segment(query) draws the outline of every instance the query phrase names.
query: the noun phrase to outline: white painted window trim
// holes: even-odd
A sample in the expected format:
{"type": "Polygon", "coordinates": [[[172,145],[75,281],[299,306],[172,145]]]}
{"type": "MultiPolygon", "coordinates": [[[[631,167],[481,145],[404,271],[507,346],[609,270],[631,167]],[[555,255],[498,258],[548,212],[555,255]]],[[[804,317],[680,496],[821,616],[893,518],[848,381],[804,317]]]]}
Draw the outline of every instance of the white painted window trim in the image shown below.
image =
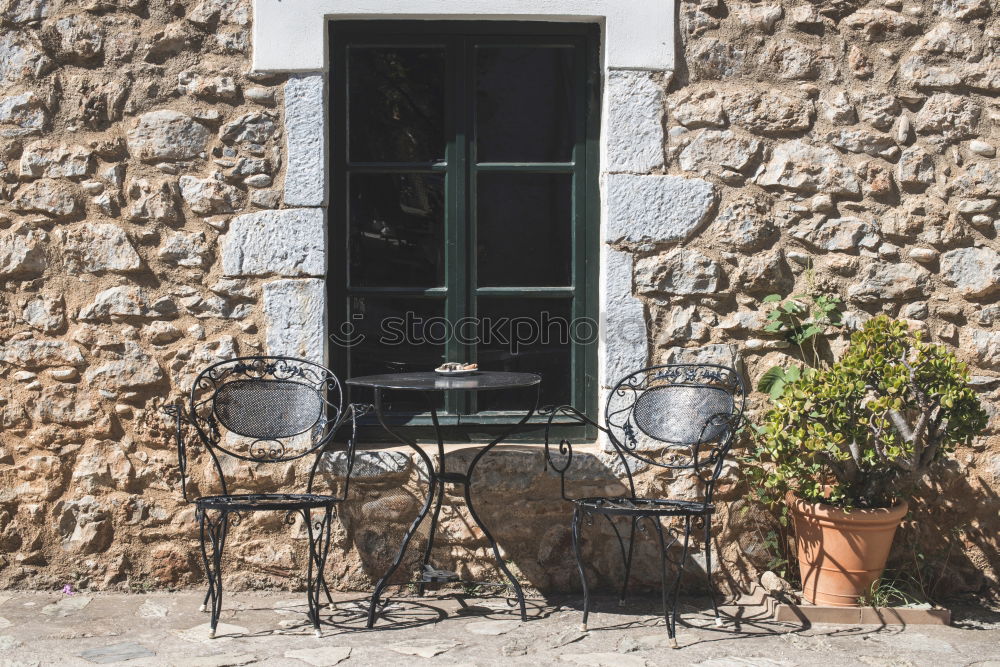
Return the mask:
{"type": "MultiPolygon", "coordinates": [[[[611,244],[621,240],[617,230],[623,225],[634,227],[655,226],[661,210],[651,207],[635,219],[635,201],[658,191],[678,192],[677,177],[662,176],[664,162],[663,101],[673,68],[675,48],[674,3],[670,0],[253,0],[253,69],[260,72],[297,73],[285,86],[287,163],[284,192],[284,207],[327,207],[327,146],[326,109],[317,110],[317,104],[325,104],[328,21],[351,19],[436,20],[519,20],[600,23],[602,30],[602,59],[605,72],[601,132],[601,274],[600,289],[601,337],[598,352],[600,385],[606,389],[624,373],[647,363],[648,345],[643,306],[633,293],[631,253],[618,251],[611,244]],[[614,197],[608,198],[608,177],[615,175],[614,197]]],[[[295,323],[277,321],[268,323],[269,352],[279,354],[308,349],[321,362],[326,352],[315,348],[315,341],[327,339],[306,331],[301,342],[288,335],[295,323]],[[270,329],[283,330],[284,336],[272,335],[270,329]]],[[[311,321],[325,321],[325,312],[311,321]]]]}
{"type": "Polygon", "coordinates": [[[672,70],[674,63],[674,3],[670,0],[254,0],[253,41],[253,69],[264,72],[311,72],[327,70],[326,19],[471,20],[517,20],[597,22],[603,23],[605,68],[672,70]]]}

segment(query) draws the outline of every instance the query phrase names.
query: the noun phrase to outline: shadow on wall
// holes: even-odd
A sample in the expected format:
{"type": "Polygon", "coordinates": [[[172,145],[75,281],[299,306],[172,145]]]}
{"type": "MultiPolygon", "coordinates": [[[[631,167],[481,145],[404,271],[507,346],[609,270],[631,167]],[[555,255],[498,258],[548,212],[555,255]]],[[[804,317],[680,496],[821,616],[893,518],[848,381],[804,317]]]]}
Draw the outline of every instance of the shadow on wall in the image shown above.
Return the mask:
{"type": "MultiPolygon", "coordinates": [[[[571,504],[561,499],[558,476],[543,470],[544,452],[540,447],[499,446],[478,463],[473,482],[473,499],[478,513],[497,541],[504,559],[522,583],[544,594],[580,591],[580,584],[571,545],[571,504]]],[[[340,515],[345,532],[334,544],[327,578],[340,589],[369,590],[395,559],[406,529],[422,509],[428,488],[422,466],[414,463],[414,456],[400,452],[359,452],[352,483],[351,499],[342,507],[340,515]]],[[[430,561],[435,567],[457,571],[464,580],[502,582],[504,577],[494,564],[488,542],[468,515],[460,487],[450,486],[446,495],[430,561]]],[[[715,585],[724,592],[744,587],[758,572],[746,559],[731,561],[743,551],[734,531],[750,529],[747,520],[735,521],[727,500],[736,486],[736,470],[734,466],[717,485],[719,511],[713,527],[714,570],[715,585]]],[[[590,585],[598,592],[618,590],[624,573],[624,563],[611,525],[599,517],[583,527],[581,547],[590,585]]],[[[627,493],[616,456],[598,453],[577,453],[567,478],[567,491],[575,496],[621,496],[627,493]]],[[[656,533],[649,527],[636,533],[630,591],[660,591],[660,559],[656,533]]],[[[637,492],[643,496],[696,498],[699,490],[693,480],[650,471],[636,471],[637,492]]],[[[431,516],[425,518],[391,583],[403,585],[415,580],[426,545],[431,516]]],[[[682,586],[705,591],[703,545],[694,533],[682,586]]],[[[465,468],[478,449],[470,448],[448,453],[448,466],[452,471],[465,468]]],[[[619,528],[628,547],[628,521],[621,518],[619,528]]],[[[680,557],[679,544],[669,550],[674,562],[680,557]]],[[[664,518],[664,528],[683,529],[664,518]]]]}

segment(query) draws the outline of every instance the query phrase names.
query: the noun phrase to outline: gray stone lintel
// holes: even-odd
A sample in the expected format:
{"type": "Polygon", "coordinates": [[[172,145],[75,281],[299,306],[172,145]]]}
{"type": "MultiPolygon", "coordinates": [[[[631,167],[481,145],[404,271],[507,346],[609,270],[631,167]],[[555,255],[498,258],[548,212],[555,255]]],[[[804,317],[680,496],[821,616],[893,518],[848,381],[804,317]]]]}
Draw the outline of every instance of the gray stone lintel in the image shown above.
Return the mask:
{"type": "Polygon", "coordinates": [[[607,209],[606,242],[651,243],[683,242],[689,239],[703,227],[716,204],[718,196],[714,184],[701,179],[662,175],[606,174],[605,179],[607,209]]]}
{"type": "Polygon", "coordinates": [[[324,363],[326,346],[325,315],[326,287],[323,279],[283,279],[265,283],[263,287],[263,306],[268,354],[296,357],[320,364],[324,363]]]}
{"type": "Polygon", "coordinates": [[[327,205],[326,151],[327,145],[325,99],[325,76],[322,72],[293,75],[284,85],[286,153],[287,166],[284,184],[284,203],[289,206],[321,207],[327,205]]]}
{"type": "Polygon", "coordinates": [[[665,141],[663,125],[665,88],[671,77],[671,71],[613,69],[608,71],[606,85],[607,106],[606,133],[607,148],[604,172],[619,172],[647,173],[663,167],[665,141]]]}
{"type": "Polygon", "coordinates": [[[632,294],[633,266],[632,254],[607,247],[606,251],[605,274],[605,314],[603,335],[604,365],[601,384],[606,387],[611,386],[627,374],[646,365],[648,357],[648,347],[645,317],[643,303],[632,294]]]}
{"type": "Polygon", "coordinates": [[[237,216],[231,221],[228,232],[222,237],[221,246],[223,273],[227,276],[249,276],[274,275],[290,277],[309,276],[323,276],[326,272],[325,210],[320,208],[304,208],[261,211],[237,216]]]}

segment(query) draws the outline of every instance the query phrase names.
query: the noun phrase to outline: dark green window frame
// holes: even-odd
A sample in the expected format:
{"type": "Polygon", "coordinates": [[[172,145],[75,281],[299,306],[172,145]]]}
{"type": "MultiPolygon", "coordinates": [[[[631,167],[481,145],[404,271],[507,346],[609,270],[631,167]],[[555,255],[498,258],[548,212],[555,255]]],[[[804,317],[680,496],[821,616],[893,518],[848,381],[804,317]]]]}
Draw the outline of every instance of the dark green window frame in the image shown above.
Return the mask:
{"type": "MultiPolygon", "coordinates": [[[[601,75],[599,61],[599,27],[593,24],[573,23],[476,21],[363,21],[330,21],[329,28],[330,59],[329,120],[331,129],[328,297],[330,331],[338,331],[350,318],[350,298],[360,296],[404,296],[425,299],[446,299],[445,317],[452,323],[465,316],[475,316],[478,296],[515,296],[519,298],[572,297],[572,319],[589,318],[598,322],[599,230],[599,196],[598,191],[601,75]],[[575,47],[574,68],[579,87],[575,134],[571,161],[562,163],[476,163],[472,133],[474,57],[476,45],[527,45],[575,47]],[[447,74],[446,153],[444,163],[348,163],[349,103],[346,76],[349,47],[378,46],[432,45],[447,48],[447,74]],[[349,258],[348,179],[352,173],[396,173],[417,171],[445,174],[446,223],[445,256],[445,287],[405,289],[374,287],[348,287],[349,258]],[[476,190],[469,186],[481,172],[570,174],[573,180],[572,283],[567,287],[476,287],[475,278],[476,190]]],[[[488,439],[498,425],[509,423],[516,412],[469,412],[469,396],[447,395],[442,418],[449,438],[476,440],[488,439]]],[[[571,404],[594,418],[597,412],[597,341],[571,344],[571,404]]],[[[352,374],[348,348],[330,343],[331,366],[346,378],[352,374]]],[[[446,344],[447,359],[467,359],[472,352],[453,339],[446,344]]],[[[399,421],[418,428],[430,423],[429,412],[397,416],[399,421]]],[[[593,439],[595,429],[567,426],[561,435],[593,439]]],[[[538,429],[511,440],[539,441],[538,429]]],[[[545,421],[536,415],[534,425],[545,421]]]]}

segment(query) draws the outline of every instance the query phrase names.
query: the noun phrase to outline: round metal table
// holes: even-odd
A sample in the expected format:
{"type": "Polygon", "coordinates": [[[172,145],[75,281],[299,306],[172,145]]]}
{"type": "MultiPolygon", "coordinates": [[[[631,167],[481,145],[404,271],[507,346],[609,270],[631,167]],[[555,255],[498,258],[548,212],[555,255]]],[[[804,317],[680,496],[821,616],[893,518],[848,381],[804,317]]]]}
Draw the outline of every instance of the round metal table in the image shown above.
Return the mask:
{"type": "Polygon", "coordinates": [[[426,467],[429,483],[424,505],[406,533],[399,551],[391,566],[376,584],[369,609],[367,627],[372,628],[379,609],[381,594],[400,565],[411,540],[433,504],[434,508],[427,544],[423,555],[421,577],[418,583],[418,594],[423,594],[425,584],[459,581],[458,573],[436,569],[429,563],[445,491],[445,484],[461,484],[466,505],[473,520],[490,543],[497,565],[510,582],[518,601],[522,620],[526,620],[526,606],[522,588],[501,557],[496,541],[475,510],[471,493],[473,475],[477,464],[483,456],[519,427],[526,423],[535,412],[540,394],[541,378],[538,374],[482,371],[472,375],[451,377],[429,372],[385,374],[358,377],[347,380],[346,384],[352,387],[372,389],[374,393],[374,412],[380,424],[395,439],[413,449],[422,459],[426,467]],[[535,388],[535,399],[525,415],[518,421],[503,428],[499,435],[477,452],[464,472],[451,472],[447,470],[442,431],[432,394],[449,391],[494,391],[524,389],[535,388]],[[387,390],[423,393],[428,403],[437,441],[439,463],[436,469],[431,458],[418,444],[416,440],[389,426],[384,413],[384,394],[387,390]]]}

